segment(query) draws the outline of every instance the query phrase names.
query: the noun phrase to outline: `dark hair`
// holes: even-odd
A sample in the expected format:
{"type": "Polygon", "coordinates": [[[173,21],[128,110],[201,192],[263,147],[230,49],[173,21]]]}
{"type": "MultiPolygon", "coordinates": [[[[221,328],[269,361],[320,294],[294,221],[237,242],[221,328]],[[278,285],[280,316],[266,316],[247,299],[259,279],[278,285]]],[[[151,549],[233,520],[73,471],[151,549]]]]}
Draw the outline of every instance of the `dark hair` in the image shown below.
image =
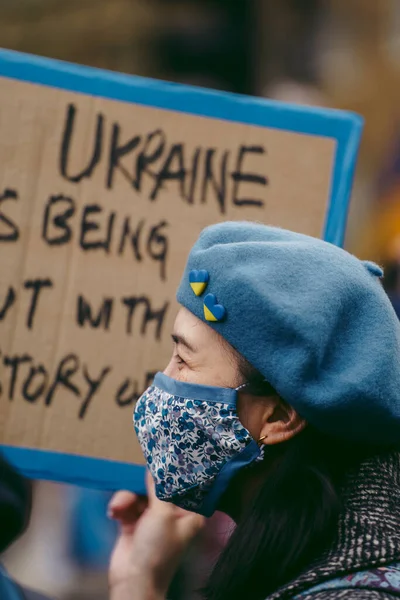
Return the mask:
{"type": "MultiPolygon", "coordinates": [[[[216,564],[203,593],[206,600],[241,600],[249,595],[252,600],[263,600],[281,586],[294,578],[303,570],[331,544],[335,535],[341,506],[340,493],[344,477],[351,466],[377,450],[350,444],[327,436],[308,425],[305,430],[288,442],[268,447],[264,461],[256,467],[260,483],[244,514],[240,516],[235,530],[216,564]]],[[[241,371],[253,393],[260,394],[267,396],[276,393],[260,374],[246,363],[241,363],[241,371]]],[[[240,485],[240,474],[235,484],[240,485]]]]}

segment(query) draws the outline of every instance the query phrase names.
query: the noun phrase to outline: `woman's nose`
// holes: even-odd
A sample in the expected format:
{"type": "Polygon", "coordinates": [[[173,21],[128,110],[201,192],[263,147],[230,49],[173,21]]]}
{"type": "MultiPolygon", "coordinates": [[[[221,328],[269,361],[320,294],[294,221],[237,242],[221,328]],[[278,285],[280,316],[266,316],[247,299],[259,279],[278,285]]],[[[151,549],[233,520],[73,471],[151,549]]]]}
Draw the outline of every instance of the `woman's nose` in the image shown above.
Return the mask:
{"type": "Polygon", "coordinates": [[[163,373],[169,377],[173,378],[174,376],[174,368],[173,361],[172,358],[164,370],[163,373]]]}

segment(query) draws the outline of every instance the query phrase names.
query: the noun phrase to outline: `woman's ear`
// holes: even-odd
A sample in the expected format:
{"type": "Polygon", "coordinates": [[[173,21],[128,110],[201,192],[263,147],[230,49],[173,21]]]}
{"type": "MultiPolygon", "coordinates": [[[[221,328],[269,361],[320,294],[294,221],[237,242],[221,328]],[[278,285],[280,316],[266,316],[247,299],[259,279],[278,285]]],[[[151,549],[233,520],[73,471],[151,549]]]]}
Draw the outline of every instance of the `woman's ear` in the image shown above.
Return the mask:
{"type": "Polygon", "coordinates": [[[302,431],[305,427],[306,423],[291,406],[286,403],[276,394],[263,397],[255,396],[244,391],[240,393],[238,403],[238,414],[242,423],[250,433],[255,440],[267,445],[277,444],[288,440],[302,431]]]}
{"type": "Polygon", "coordinates": [[[307,423],[295,410],[295,409],[282,400],[279,396],[268,397],[268,409],[265,410],[261,426],[259,438],[260,443],[267,445],[271,445],[281,443],[287,441],[295,436],[305,429],[307,423]]]}

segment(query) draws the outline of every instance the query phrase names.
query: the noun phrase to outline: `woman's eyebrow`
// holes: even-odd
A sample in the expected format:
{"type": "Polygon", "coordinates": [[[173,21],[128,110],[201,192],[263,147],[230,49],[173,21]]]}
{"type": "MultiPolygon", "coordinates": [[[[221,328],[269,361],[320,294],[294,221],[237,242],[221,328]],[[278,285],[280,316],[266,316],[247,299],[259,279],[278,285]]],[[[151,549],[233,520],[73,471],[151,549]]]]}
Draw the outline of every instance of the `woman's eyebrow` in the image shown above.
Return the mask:
{"type": "Polygon", "coordinates": [[[175,344],[184,346],[185,347],[191,352],[195,354],[196,350],[183,335],[174,333],[171,336],[175,344]]]}

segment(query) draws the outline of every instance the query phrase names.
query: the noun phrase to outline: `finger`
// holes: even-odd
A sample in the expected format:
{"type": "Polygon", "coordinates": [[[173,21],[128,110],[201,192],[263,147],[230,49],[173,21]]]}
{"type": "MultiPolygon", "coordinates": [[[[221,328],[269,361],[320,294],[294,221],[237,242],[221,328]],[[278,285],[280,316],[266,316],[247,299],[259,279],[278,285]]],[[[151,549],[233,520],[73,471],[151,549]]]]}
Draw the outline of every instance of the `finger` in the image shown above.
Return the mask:
{"type": "Polygon", "coordinates": [[[138,495],[131,492],[122,491],[116,493],[111,500],[108,507],[108,513],[109,517],[123,522],[131,522],[137,520],[147,507],[148,502],[147,497],[138,495]]]}
{"type": "Polygon", "coordinates": [[[138,498],[137,494],[127,491],[119,491],[114,494],[109,502],[108,509],[113,511],[115,510],[119,510],[127,508],[136,502],[138,498]]]}
{"type": "Polygon", "coordinates": [[[136,523],[142,515],[147,509],[147,499],[145,500],[141,500],[124,509],[115,509],[109,512],[109,516],[120,523],[120,525],[130,525],[136,523]]]}

